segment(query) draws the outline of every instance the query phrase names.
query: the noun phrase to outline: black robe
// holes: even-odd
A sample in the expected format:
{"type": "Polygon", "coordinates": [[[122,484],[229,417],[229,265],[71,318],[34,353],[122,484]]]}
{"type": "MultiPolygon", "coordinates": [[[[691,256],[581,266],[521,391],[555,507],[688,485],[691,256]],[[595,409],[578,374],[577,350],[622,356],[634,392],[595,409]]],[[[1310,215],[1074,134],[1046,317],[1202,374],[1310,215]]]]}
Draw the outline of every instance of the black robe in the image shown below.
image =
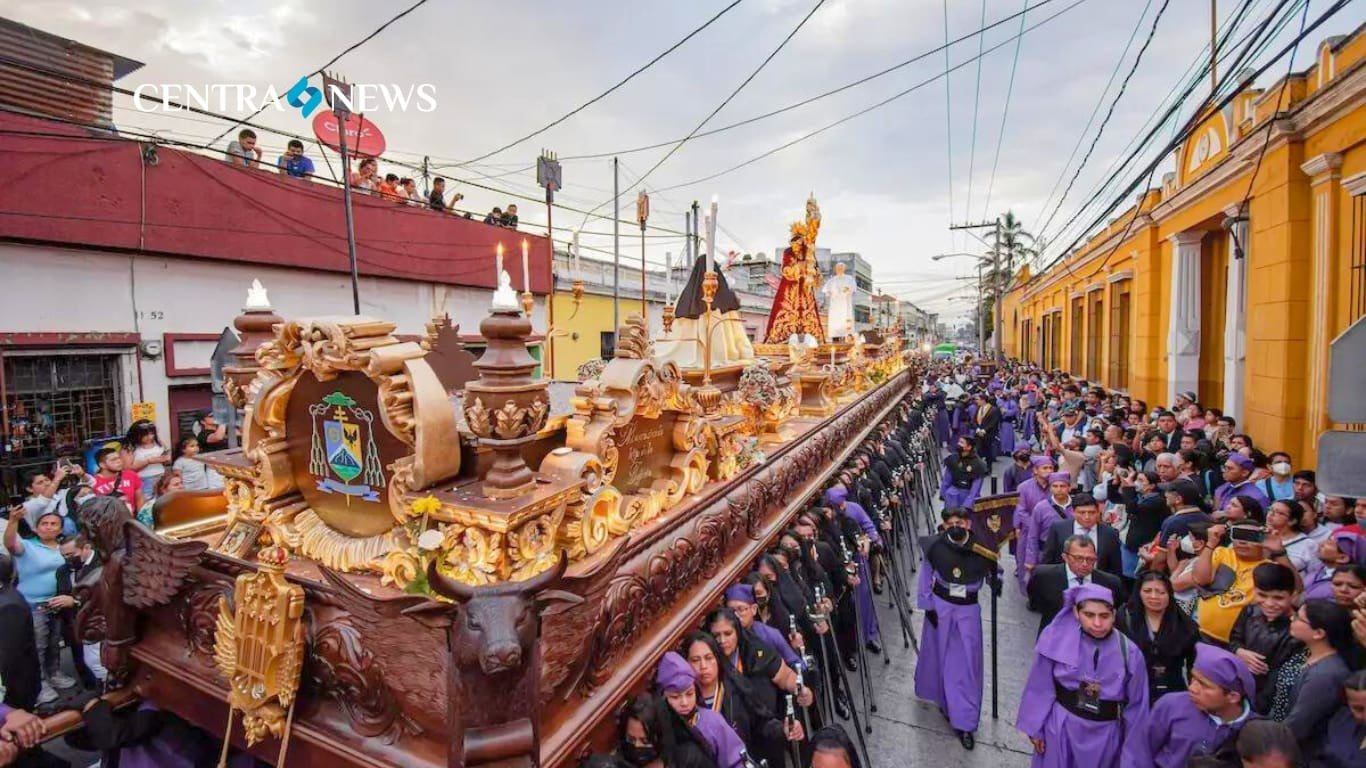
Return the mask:
{"type": "MultiPolygon", "coordinates": [[[[705,255],[696,258],[688,280],[676,300],[675,318],[695,319],[700,318],[705,310],[705,305],[703,301],[702,284],[705,271],[705,255]]],[[[714,267],[719,282],[712,306],[713,310],[719,313],[738,311],[740,307],[739,299],[728,284],[724,274],[715,264],[714,267]]]]}

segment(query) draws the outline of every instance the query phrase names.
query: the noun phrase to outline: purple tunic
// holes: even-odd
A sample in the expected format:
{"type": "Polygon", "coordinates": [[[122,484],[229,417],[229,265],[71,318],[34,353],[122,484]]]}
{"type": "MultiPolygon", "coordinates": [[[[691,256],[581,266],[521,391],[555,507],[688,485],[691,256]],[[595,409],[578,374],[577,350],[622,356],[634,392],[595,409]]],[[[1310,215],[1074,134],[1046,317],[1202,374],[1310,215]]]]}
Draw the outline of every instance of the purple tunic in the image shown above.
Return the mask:
{"type": "MultiPolygon", "coordinates": [[[[880,629],[871,588],[872,580],[867,558],[860,554],[855,554],[860,582],[855,591],[855,597],[861,618],[861,633],[863,642],[880,642],[880,629]]],[[[881,538],[876,526],[861,505],[847,500],[848,491],[840,487],[829,489],[826,495],[827,503],[843,504],[841,512],[856,522],[865,535],[874,543],[881,544],[881,538]]]]}
{"type": "Polygon", "coordinates": [[[1027,536],[1029,520],[1035,505],[1049,496],[1046,482],[1042,487],[1032,476],[1020,482],[1018,489],[1019,496],[1014,515],[1014,522],[1017,540],[1015,573],[1019,589],[1022,595],[1027,595],[1028,572],[1024,568],[1025,560],[1023,555],[1027,536]]]}
{"type": "Polygon", "coordinates": [[[1333,599],[1332,580],[1335,570],[1326,568],[1320,562],[1309,568],[1303,578],[1304,583],[1303,600],[1315,599],[1333,599]]]}
{"type": "MultiPolygon", "coordinates": [[[[160,733],[134,746],[120,749],[118,755],[120,768],[195,768],[197,755],[204,745],[189,731],[174,729],[163,729],[160,733]]],[[[250,755],[245,753],[234,753],[228,761],[229,768],[251,768],[257,764],[250,755]]],[[[154,705],[144,702],[139,706],[140,712],[158,709],[154,705]]]]}
{"type": "MultiPolygon", "coordinates": [[[[937,626],[924,621],[915,673],[915,693],[917,697],[935,703],[948,719],[953,729],[975,733],[980,722],[983,687],[983,637],[980,604],[960,605],[944,600],[933,592],[935,580],[934,570],[924,558],[918,577],[917,606],[925,611],[934,610],[937,614],[937,626]]],[[[970,596],[974,596],[983,585],[981,580],[968,588],[970,596]]]]}
{"type": "Polygon", "coordinates": [[[1212,755],[1232,735],[1240,731],[1251,715],[1250,707],[1245,707],[1243,715],[1230,723],[1218,723],[1208,714],[1196,708],[1187,694],[1161,696],[1153,706],[1148,716],[1145,732],[1133,734],[1125,739],[1122,768],[1185,768],[1190,757],[1212,755]]]}
{"type": "Polygon", "coordinates": [[[1076,628],[1076,619],[1070,617],[1070,630],[1079,635],[1061,643],[1050,643],[1050,631],[1059,628],[1056,621],[1043,633],[1023,694],[1016,726],[1029,737],[1041,739],[1046,747],[1043,755],[1033,754],[1032,768],[1115,768],[1119,766],[1125,734],[1144,734],[1148,707],[1148,688],[1145,662],[1141,652],[1133,642],[1126,642],[1128,660],[1121,655],[1121,635],[1116,629],[1102,642],[1076,628]],[[1105,722],[1084,719],[1072,713],[1057,702],[1055,683],[1069,690],[1076,690],[1085,682],[1099,683],[1101,701],[1128,701],[1119,720],[1105,722]]]}
{"type": "Polygon", "coordinates": [[[979,477],[974,480],[968,489],[957,488],[954,484],[951,470],[946,467],[941,478],[940,493],[945,509],[959,507],[971,510],[979,496],[982,483],[984,478],[979,477]]]}
{"type": "Polygon", "coordinates": [[[999,398],[997,402],[1002,415],[1002,422],[998,438],[1001,454],[1012,454],[1016,447],[1016,438],[1015,429],[1019,414],[1018,404],[1010,398],[999,398]]]}
{"type": "Polygon", "coordinates": [[[951,432],[950,418],[948,410],[941,400],[940,406],[936,412],[932,424],[932,430],[937,444],[943,446],[949,443],[951,432]]]}
{"type": "Polygon", "coordinates": [[[1032,477],[1032,470],[1028,467],[1022,469],[1013,463],[1005,469],[1002,476],[1002,492],[1005,494],[1015,493],[1020,487],[1032,477]]]}
{"type": "Polygon", "coordinates": [[[787,640],[779,630],[761,621],[756,620],[749,626],[750,631],[764,643],[772,648],[784,661],[788,666],[798,670],[803,669],[800,658],[787,640]]]}
{"type": "Polygon", "coordinates": [[[1064,515],[1060,518],[1050,494],[1033,507],[1026,524],[1023,558],[1026,565],[1040,565],[1043,540],[1052,524],[1062,519],[1072,519],[1072,512],[1070,498],[1062,505],[1064,515]]]}
{"type": "Polygon", "coordinates": [[[742,754],[746,751],[743,743],[732,727],[722,715],[711,710],[699,708],[696,713],[696,720],[692,725],[695,732],[711,746],[717,757],[718,768],[736,768],[744,765],[742,754]]]}
{"type": "Polygon", "coordinates": [[[1266,495],[1258,485],[1249,481],[1245,482],[1235,487],[1228,483],[1221,484],[1214,492],[1214,501],[1216,510],[1226,509],[1227,502],[1236,495],[1247,495],[1257,500],[1264,509],[1269,506],[1270,502],[1266,495]]]}

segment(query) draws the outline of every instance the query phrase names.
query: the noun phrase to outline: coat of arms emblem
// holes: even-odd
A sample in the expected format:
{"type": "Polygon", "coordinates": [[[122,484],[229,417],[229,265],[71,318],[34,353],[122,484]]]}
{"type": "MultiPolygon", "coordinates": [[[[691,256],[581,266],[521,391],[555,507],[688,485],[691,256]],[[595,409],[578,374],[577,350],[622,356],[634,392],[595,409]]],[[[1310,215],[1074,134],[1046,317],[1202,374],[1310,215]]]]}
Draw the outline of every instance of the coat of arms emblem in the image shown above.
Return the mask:
{"type": "Polygon", "coordinates": [[[317,480],[317,490],[327,493],[339,493],[347,497],[357,497],[370,502],[378,502],[381,489],[385,487],[385,479],[373,432],[374,412],[357,406],[356,400],[336,390],[309,407],[312,426],[309,471],[317,480]]]}

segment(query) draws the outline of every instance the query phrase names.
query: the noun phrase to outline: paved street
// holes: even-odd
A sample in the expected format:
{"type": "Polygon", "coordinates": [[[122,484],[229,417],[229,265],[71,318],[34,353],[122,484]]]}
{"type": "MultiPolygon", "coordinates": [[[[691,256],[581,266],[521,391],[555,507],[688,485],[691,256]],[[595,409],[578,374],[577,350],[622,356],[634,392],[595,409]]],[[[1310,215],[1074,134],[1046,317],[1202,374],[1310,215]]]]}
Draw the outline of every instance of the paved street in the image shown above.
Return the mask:
{"type": "MultiPolygon", "coordinates": [[[[987,640],[983,716],[975,750],[964,751],[952,729],[934,705],[917,699],[914,694],[914,656],[912,650],[903,650],[896,611],[889,608],[887,591],[877,599],[885,650],[890,654],[890,664],[873,657],[872,676],[878,710],[872,717],[873,732],[867,745],[874,768],[892,768],[910,765],[931,765],[937,768],[1012,768],[1029,765],[1030,744],[1013,726],[1031,661],[1038,616],[1028,611],[1013,579],[1014,562],[1007,551],[1003,553],[1002,566],[1006,574],[1005,588],[998,605],[999,659],[999,719],[991,719],[990,699],[991,685],[989,599],[983,598],[984,634],[987,640]]],[[[922,615],[917,611],[915,619],[917,637],[921,636],[922,615]]],[[[993,467],[997,474],[1008,464],[1003,458],[993,467]]],[[[852,687],[858,688],[857,680],[851,676],[852,687]]]]}

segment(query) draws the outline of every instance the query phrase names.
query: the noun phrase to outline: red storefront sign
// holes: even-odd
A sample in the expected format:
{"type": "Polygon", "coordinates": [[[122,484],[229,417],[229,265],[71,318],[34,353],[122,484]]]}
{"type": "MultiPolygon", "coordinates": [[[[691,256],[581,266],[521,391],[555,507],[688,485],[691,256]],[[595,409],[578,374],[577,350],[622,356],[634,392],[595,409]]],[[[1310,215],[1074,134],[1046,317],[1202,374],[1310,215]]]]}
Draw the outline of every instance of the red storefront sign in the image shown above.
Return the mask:
{"type": "MultiPolygon", "coordinates": [[[[349,153],[362,156],[377,157],[383,154],[386,147],[385,138],[380,130],[374,123],[363,117],[353,114],[345,122],[347,148],[349,153]]],[[[339,119],[329,111],[320,111],[313,119],[313,128],[315,135],[322,144],[336,151],[340,151],[338,128],[339,119]]]]}

